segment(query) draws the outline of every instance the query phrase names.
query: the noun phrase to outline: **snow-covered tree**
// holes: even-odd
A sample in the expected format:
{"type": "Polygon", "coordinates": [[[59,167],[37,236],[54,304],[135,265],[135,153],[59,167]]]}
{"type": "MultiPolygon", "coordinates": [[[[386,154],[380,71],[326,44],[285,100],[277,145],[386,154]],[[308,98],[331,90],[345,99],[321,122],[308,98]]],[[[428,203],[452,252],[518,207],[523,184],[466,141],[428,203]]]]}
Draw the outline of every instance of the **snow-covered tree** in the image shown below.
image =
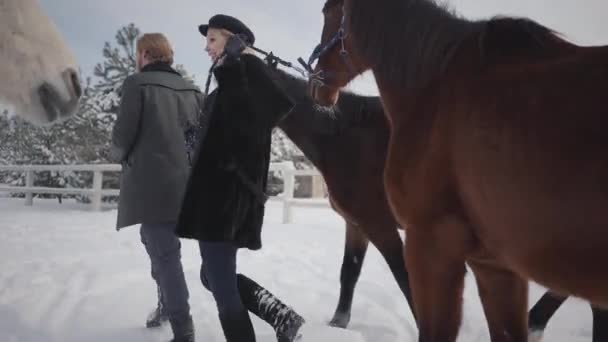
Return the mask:
{"type": "MultiPolygon", "coordinates": [[[[0,161],[6,164],[38,164],[47,165],[58,164],[62,165],[71,164],[106,163],[107,159],[111,129],[115,116],[102,112],[98,112],[90,109],[102,107],[96,103],[101,100],[86,87],[78,112],[69,119],[51,126],[39,127],[34,126],[15,116],[10,117],[5,112],[0,118],[0,127],[2,131],[0,138],[0,161]]],[[[82,172],[40,172],[35,175],[35,185],[53,187],[90,187],[92,183],[92,174],[82,172]]],[[[0,183],[23,185],[25,181],[23,173],[1,173],[0,178],[0,183]]]]}
{"type": "Polygon", "coordinates": [[[95,90],[107,93],[118,89],[122,84],[126,77],[135,72],[136,58],[136,44],[137,40],[140,35],[140,30],[132,23],[119,29],[115,36],[115,40],[117,45],[113,45],[109,42],[105,42],[102,52],[104,58],[103,62],[97,64],[94,69],[94,76],[98,78],[98,82],[95,86],[95,90]]]}
{"type": "Polygon", "coordinates": [[[273,130],[272,138],[271,157],[271,161],[274,162],[290,161],[299,162],[305,158],[303,154],[297,146],[287,137],[283,131],[277,128],[273,130]]]}

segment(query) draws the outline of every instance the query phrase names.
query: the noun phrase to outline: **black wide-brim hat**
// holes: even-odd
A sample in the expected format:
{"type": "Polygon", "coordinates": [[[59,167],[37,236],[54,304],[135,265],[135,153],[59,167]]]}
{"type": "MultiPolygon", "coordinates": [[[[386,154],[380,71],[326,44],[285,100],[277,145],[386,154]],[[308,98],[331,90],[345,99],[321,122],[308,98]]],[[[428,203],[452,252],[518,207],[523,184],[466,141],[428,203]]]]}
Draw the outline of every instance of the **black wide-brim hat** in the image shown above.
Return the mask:
{"type": "Polygon", "coordinates": [[[208,24],[204,24],[199,26],[199,32],[205,37],[209,28],[220,29],[224,29],[229,31],[235,34],[239,34],[243,39],[244,37],[246,43],[253,45],[255,41],[255,37],[252,31],[242,22],[236,18],[226,15],[221,14],[217,14],[210,18],[208,24]]]}

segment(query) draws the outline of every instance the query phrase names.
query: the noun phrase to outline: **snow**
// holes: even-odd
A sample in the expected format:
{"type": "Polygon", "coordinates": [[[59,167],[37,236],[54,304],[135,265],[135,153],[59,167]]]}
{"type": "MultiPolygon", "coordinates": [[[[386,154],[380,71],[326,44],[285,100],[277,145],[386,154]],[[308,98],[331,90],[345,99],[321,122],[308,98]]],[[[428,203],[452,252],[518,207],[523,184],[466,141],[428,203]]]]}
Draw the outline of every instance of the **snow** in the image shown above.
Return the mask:
{"type": "MultiPolygon", "coordinates": [[[[34,200],[34,207],[26,207],[23,200],[0,197],[0,342],[70,342],[83,341],[98,342],[117,341],[146,342],[167,341],[171,338],[170,328],[144,329],[146,315],[155,307],[156,289],[150,275],[150,266],[136,227],[127,228],[119,233],[114,230],[116,211],[92,212],[85,206],[69,201],[59,204],[54,200],[34,200]]],[[[265,248],[258,252],[241,251],[239,255],[239,270],[257,281],[297,310],[308,322],[303,331],[303,342],[344,341],[363,342],[416,341],[416,331],[405,301],[382,258],[374,248],[370,248],[355,295],[351,323],[347,331],[325,326],[334,312],[339,290],[339,271],[343,253],[344,223],[330,208],[294,208],[294,224],[281,224],[281,204],[271,202],[268,207],[263,239],[265,248]]],[[[199,279],[200,256],[195,242],[186,240],[182,244],[183,263],[190,291],[190,301],[196,329],[197,341],[224,342],[212,296],[201,285],[199,279]]],[[[571,298],[556,314],[545,333],[545,341],[591,342],[591,315],[588,304],[571,298]]],[[[464,342],[490,341],[473,278],[469,273],[466,279],[464,298],[464,317],[459,340],[464,342]]],[[[259,341],[274,341],[274,333],[267,324],[252,316],[259,341]]],[[[531,303],[535,302],[544,290],[532,283],[530,294],[531,303]]]]}
{"type": "Polygon", "coordinates": [[[305,326],[301,329],[302,335],[302,339],[297,342],[318,342],[322,341],[343,342],[366,342],[362,334],[362,333],[356,331],[333,328],[326,326],[310,324],[305,326]]]}

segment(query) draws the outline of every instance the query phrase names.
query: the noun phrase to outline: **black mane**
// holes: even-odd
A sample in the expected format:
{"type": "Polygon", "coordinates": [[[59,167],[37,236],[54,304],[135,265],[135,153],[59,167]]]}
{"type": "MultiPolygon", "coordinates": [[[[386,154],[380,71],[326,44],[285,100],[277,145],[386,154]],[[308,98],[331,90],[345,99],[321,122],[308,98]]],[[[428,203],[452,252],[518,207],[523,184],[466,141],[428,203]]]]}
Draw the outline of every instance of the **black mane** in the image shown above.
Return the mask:
{"type": "Polygon", "coordinates": [[[292,98],[296,102],[296,106],[288,117],[296,116],[305,118],[306,122],[314,132],[330,134],[339,134],[351,128],[358,127],[373,121],[385,120],[381,104],[379,97],[358,95],[347,91],[341,91],[337,105],[330,110],[321,106],[316,105],[312,99],[308,96],[307,89],[307,81],[301,78],[297,77],[277,68],[272,71],[276,81],[292,98]]]}

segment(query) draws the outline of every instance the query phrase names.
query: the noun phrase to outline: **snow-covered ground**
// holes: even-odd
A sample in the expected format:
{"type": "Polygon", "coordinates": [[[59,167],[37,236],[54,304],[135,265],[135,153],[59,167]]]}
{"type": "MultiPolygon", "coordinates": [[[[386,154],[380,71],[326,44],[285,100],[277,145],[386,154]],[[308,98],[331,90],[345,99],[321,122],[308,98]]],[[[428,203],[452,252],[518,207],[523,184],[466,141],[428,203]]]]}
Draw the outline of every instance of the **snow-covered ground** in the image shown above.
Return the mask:
{"type": "MultiPolygon", "coordinates": [[[[106,342],[113,341],[146,342],[165,341],[170,338],[169,326],[154,330],[144,329],[145,317],[155,305],[155,286],[149,274],[149,263],[135,227],[116,232],[114,228],[116,211],[90,212],[87,207],[70,202],[59,205],[56,201],[35,200],[33,207],[25,207],[23,200],[0,198],[0,342],[106,342]]],[[[404,300],[385,263],[374,248],[370,248],[356,292],[349,337],[341,336],[340,331],[319,331],[333,313],[339,292],[339,270],[343,251],[344,229],[342,220],[329,209],[294,209],[294,224],[280,224],[281,204],[272,202],[268,208],[263,240],[264,248],[259,252],[241,251],[239,255],[239,270],[256,280],[290,304],[311,323],[305,331],[304,342],[320,342],[326,339],[317,335],[332,334],[332,342],[357,340],[357,335],[362,336],[361,340],[377,342],[416,341],[415,329],[404,300]]],[[[212,296],[203,288],[198,279],[200,260],[196,243],[184,240],[182,253],[185,272],[190,290],[190,302],[197,332],[197,342],[219,342],[223,339],[212,296]]],[[[547,328],[546,341],[571,342],[591,341],[591,314],[588,306],[582,301],[571,299],[558,312],[547,328]]],[[[459,342],[490,341],[472,276],[467,275],[464,297],[464,317],[459,342]]],[[[271,327],[253,317],[259,342],[275,341],[271,327]]],[[[543,292],[540,286],[532,285],[530,299],[535,302],[543,292]]]]}

